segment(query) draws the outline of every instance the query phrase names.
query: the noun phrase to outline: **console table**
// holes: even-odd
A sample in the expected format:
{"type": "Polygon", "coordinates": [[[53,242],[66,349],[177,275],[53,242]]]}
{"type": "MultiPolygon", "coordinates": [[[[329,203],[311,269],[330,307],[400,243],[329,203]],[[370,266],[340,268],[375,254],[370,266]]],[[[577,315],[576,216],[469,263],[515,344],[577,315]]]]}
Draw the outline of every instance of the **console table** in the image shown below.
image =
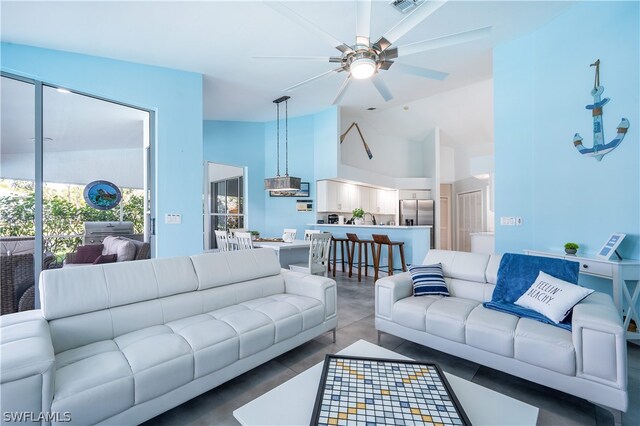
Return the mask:
{"type": "MultiPolygon", "coordinates": [[[[624,302],[626,301],[628,305],[628,309],[624,324],[624,329],[627,330],[630,322],[633,317],[637,326],[640,327],[640,316],[636,310],[636,306],[640,293],[640,260],[606,260],[601,258],[586,256],[571,255],[555,252],[548,252],[532,250],[524,250],[525,254],[538,256],[560,258],[568,260],[576,261],[580,263],[580,274],[604,278],[612,281],[613,299],[615,305],[618,309],[622,317],[624,314],[624,302]],[[632,295],[629,290],[629,284],[635,282],[635,288],[632,295]]],[[[627,339],[640,339],[640,332],[627,332],[627,339]]]]}

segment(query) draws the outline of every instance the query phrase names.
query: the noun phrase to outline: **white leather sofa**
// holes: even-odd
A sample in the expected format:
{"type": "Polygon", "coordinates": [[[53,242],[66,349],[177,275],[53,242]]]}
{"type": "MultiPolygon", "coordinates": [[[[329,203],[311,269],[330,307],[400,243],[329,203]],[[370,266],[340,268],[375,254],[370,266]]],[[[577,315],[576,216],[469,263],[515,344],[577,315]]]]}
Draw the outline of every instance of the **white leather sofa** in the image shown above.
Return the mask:
{"type": "Polygon", "coordinates": [[[412,281],[409,272],[378,279],[375,290],[375,323],[379,340],[381,332],[394,335],[585,399],[610,409],[619,423],[621,411],[626,411],[628,406],[626,342],[621,319],[610,297],[596,291],[573,308],[572,332],[536,321],[484,308],[481,302],[490,301],[496,282],[501,256],[439,250],[429,250],[423,264],[441,263],[450,296],[413,296],[412,281]]]}
{"type": "Polygon", "coordinates": [[[330,279],[282,270],[273,249],[248,250],[90,266],[42,272],[40,284],[42,310],[1,316],[1,401],[3,421],[15,413],[30,413],[46,424],[101,424],[136,424],[151,418],[255,367],[315,337],[336,327],[336,284],[330,279]]]}

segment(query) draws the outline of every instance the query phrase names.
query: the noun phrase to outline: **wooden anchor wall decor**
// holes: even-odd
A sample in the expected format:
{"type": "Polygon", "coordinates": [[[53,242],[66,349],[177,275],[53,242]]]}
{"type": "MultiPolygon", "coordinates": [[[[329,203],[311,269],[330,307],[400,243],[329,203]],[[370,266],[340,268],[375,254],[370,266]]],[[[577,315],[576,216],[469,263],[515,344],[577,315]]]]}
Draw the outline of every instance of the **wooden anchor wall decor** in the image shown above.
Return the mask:
{"type": "Polygon", "coordinates": [[[586,148],[582,143],[583,139],[578,132],[574,136],[573,142],[577,150],[583,155],[596,158],[600,162],[604,156],[619,146],[626,134],[629,127],[629,122],[626,118],[622,118],[617,130],[617,135],[610,143],[604,143],[603,121],[602,117],[603,111],[603,106],[609,102],[609,98],[600,99],[605,87],[600,85],[599,70],[600,61],[599,58],[596,62],[590,65],[595,67],[595,73],[594,86],[590,93],[593,97],[594,103],[585,107],[587,109],[592,111],[594,140],[592,148],[586,148]]]}

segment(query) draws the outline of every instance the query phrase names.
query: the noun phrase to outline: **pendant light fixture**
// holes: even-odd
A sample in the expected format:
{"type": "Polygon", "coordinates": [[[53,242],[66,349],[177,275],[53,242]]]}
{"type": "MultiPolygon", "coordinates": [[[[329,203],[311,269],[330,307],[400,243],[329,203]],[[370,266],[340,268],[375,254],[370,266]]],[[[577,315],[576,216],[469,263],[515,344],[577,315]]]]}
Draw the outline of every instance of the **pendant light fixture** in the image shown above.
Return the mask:
{"type": "Polygon", "coordinates": [[[284,96],[273,101],[277,106],[277,170],[276,177],[264,179],[265,186],[265,190],[282,192],[287,191],[298,191],[301,187],[301,178],[289,176],[288,171],[288,102],[289,96],[284,96]],[[279,161],[280,156],[279,151],[280,125],[280,105],[283,101],[285,104],[285,165],[286,163],[285,174],[283,177],[280,176],[279,161]]]}

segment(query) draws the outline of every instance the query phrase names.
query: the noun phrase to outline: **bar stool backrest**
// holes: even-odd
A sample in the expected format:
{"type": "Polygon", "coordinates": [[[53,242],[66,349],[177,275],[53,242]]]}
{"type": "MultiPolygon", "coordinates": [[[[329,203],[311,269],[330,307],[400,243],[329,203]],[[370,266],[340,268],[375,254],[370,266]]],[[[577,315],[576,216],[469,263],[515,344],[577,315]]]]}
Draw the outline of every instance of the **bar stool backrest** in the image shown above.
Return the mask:
{"type": "Polygon", "coordinates": [[[285,239],[286,241],[285,235],[291,236],[290,237],[291,241],[295,240],[296,239],[297,229],[284,229],[283,239],[285,239]]]}
{"type": "Polygon", "coordinates": [[[372,234],[373,239],[376,244],[385,244],[389,245],[391,244],[391,240],[389,239],[388,235],[384,234],[372,234]]]}
{"type": "Polygon", "coordinates": [[[356,243],[360,241],[358,235],[354,233],[346,233],[347,239],[352,242],[356,243]]]}

